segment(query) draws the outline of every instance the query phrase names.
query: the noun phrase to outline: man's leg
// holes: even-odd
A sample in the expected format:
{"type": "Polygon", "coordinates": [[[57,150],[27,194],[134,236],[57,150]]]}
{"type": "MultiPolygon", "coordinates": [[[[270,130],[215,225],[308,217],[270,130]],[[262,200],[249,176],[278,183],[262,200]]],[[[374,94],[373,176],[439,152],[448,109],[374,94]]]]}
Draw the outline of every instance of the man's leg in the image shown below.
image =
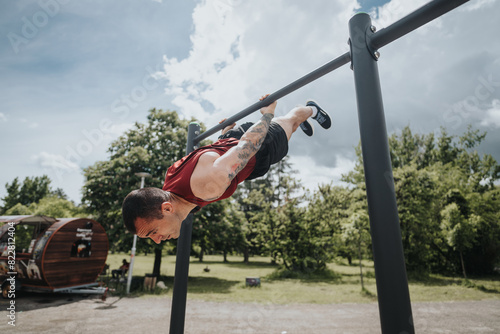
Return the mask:
{"type": "Polygon", "coordinates": [[[312,116],[313,112],[312,108],[308,106],[300,106],[293,109],[284,116],[277,117],[272,121],[279,124],[284,130],[287,136],[287,139],[290,140],[291,136],[297,129],[300,125],[302,123],[312,116]]]}
{"type": "Polygon", "coordinates": [[[288,142],[293,134],[299,126],[303,129],[306,134],[312,136],[312,125],[308,119],[312,116],[324,129],[329,128],[331,124],[330,116],[312,100],[307,102],[307,106],[300,106],[293,109],[284,116],[275,118],[270,125],[268,133],[261,147],[256,155],[256,165],[253,172],[246,180],[250,180],[265,175],[271,166],[284,158],[288,152],[288,142]],[[304,129],[305,124],[309,124],[309,128],[304,129]]]}
{"type": "Polygon", "coordinates": [[[313,100],[308,100],[305,106],[300,106],[293,109],[286,115],[282,117],[279,117],[273,120],[281,126],[286,132],[288,140],[290,140],[291,136],[296,130],[300,126],[306,135],[311,136],[313,135],[314,129],[312,124],[309,120],[310,117],[315,120],[325,129],[329,129],[331,126],[331,120],[329,115],[313,100]]]}

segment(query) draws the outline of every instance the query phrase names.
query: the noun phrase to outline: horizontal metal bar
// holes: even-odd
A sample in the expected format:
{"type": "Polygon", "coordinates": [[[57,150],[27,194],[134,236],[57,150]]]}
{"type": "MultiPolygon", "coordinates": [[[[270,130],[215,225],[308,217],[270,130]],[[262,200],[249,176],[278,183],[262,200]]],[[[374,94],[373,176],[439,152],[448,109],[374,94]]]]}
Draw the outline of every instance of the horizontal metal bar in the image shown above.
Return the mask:
{"type": "Polygon", "coordinates": [[[195,145],[202,140],[207,138],[213,134],[227,126],[232,124],[239,120],[285,96],[298,89],[338,68],[350,62],[350,53],[347,52],[342,55],[288,85],[271,94],[264,100],[256,103],[228,118],[222,123],[215,126],[194,138],[195,145]]]}
{"type": "Polygon", "coordinates": [[[98,283],[91,283],[87,284],[79,285],[67,287],[62,288],[58,288],[52,289],[52,292],[69,292],[70,290],[74,290],[87,288],[96,287],[98,286],[98,283]]]}
{"type": "Polygon", "coordinates": [[[469,1],[470,0],[435,0],[428,3],[404,17],[387,27],[380,30],[371,37],[371,46],[375,49],[380,48],[418,28],[444,14],[469,1]]]}
{"type": "Polygon", "coordinates": [[[103,294],[107,292],[108,288],[102,287],[97,287],[93,289],[70,289],[57,291],[60,292],[64,293],[81,294],[103,294]]]}

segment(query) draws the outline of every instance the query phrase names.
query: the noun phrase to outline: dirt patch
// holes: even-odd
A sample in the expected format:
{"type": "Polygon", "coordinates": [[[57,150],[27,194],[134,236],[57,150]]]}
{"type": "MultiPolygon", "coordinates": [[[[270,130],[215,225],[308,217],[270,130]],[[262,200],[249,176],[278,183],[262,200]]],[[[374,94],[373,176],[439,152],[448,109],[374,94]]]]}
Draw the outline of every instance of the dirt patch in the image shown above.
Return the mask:
{"type": "MultiPolygon", "coordinates": [[[[110,296],[105,302],[94,296],[85,297],[74,295],[33,294],[20,296],[16,300],[16,324],[15,328],[7,324],[7,300],[0,301],[0,332],[4,333],[13,330],[20,333],[128,333],[169,332],[171,297],[163,297],[119,298],[110,296]]],[[[185,333],[201,333],[205,334],[236,333],[246,334],[267,333],[287,334],[300,333],[380,333],[380,324],[377,304],[330,304],[326,305],[308,304],[275,305],[232,303],[227,302],[219,303],[194,300],[188,300],[186,318],[185,333]]],[[[500,333],[500,300],[487,300],[485,301],[433,303],[413,303],[413,310],[416,333],[500,333]]]]}

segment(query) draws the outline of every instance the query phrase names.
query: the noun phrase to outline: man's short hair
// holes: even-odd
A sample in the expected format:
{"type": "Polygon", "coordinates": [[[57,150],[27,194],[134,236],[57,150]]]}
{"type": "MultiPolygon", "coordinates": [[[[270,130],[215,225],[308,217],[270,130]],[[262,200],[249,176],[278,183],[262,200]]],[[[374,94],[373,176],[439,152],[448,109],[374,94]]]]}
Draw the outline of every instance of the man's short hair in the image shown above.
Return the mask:
{"type": "Polygon", "coordinates": [[[147,221],[153,219],[160,219],[163,217],[161,209],[161,205],[163,202],[170,201],[171,197],[169,193],[157,188],[143,188],[135,190],[129,193],[123,201],[122,210],[123,219],[126,227],[131,233],[136,234],[137,232],[135,222],[137,218],[143,218],[147,221]]]}

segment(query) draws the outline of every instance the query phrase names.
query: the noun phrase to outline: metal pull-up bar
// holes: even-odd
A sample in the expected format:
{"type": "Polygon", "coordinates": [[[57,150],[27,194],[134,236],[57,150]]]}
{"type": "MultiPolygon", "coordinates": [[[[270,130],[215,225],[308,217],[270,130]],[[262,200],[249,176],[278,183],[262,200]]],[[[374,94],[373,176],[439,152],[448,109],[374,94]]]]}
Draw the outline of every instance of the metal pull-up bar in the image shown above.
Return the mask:
{"type": "MultiPolygon", "coordinates": [[[[388,142],[377,63],[379,55],[377,50],[382,47],[470,0],[434,0],[394,23],[376,33],[368,14],[364,13],[356,14],[349,22],[350,37],[349,42],[351,50],[270,95],[263,101],[259,101],[203,133],[199,134],[200,128],[197,123],[191,123],[188,130],[187,153],[191,152],[196,144],[229,125],[336,69],[350,62],[354,73],[359,122],[367,195],[380,317],[382,333],[414,333],[413,320],[404,259],[388,142]]],[[[191,213],[182,225],[178,246],[171,313],[170,334],[183,334],[184,328],[189,260],[193,217],[191,213]]]]}
{"type": "Polygon", "coordinates": [[[215,126],[194,138],[194,142],[197,143],[206,138],[241,119],[264,107],[319,78],[346,64],[351,61],[349,52],[347,52],[315,70],[300,78],[288,85],[269,95],[265,100],[259,101],[236,114],[228,118],[223,122],[215,126]]]}

